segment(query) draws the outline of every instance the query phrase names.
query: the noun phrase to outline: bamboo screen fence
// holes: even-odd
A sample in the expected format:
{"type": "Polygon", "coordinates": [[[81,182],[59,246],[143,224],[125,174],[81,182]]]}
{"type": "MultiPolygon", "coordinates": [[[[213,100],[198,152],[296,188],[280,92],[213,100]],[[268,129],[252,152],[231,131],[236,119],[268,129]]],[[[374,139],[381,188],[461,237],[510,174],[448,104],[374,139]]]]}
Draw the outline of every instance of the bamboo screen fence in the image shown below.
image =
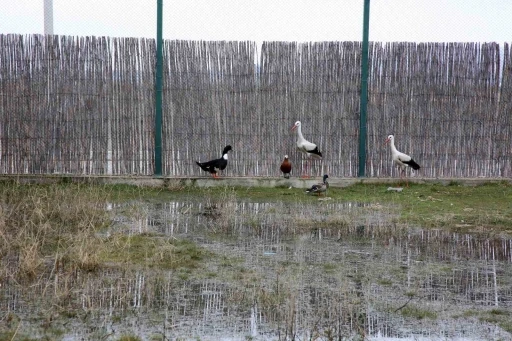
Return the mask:
{"type": "MultiPolygon", "coordinates": [[[[206,175],[194,163],[219,157],[224,145],[231,144],[233,149],[225,176],[279,176],[279,166],[286,153],[294,164],[292,176],[300,176],[303,161],[295,146],[296,135],[289,130],[296,120],[302,120],[304,137],[318,144],[324,155],[323,161],[313,165],[313,176],[327,173],[333,177],[357,177],[361,46],[359,42],[329,42],[309,43],[265,42],[261,47],[252,42],[164,41],[163,165],[165,176],[191,176],[206,175]]],[[[110,174],[116,175],[153,174],[154,118],[155,41],[148,39],[126,38],[0,35],[0,171],[5,174],[31,173],[110,174]]],[[[512,66],[510,45],[466,43],[371,43],[370,52],[367,157],[367,175],[373,177],[397,176],[389,150],[383,143],[387,134],[394,134],[398,149],[411,154],[423,168],[416,175],[426,177],[512,177],[512,66]]]]}

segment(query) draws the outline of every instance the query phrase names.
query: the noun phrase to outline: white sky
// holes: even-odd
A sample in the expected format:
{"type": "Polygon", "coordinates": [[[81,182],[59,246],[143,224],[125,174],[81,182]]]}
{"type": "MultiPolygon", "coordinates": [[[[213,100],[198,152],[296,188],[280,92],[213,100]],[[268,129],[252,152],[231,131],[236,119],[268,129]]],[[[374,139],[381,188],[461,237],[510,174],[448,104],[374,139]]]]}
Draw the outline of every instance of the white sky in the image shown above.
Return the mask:
{"type": "MultiPolygon", "coordinates": [[[[164,39],[207,40],[301,41],[358,41],[362,39],[362,20],[364,0],[164,0],[164,39]]],[[[371,0],[370,21],[370,41],[432,41],[481,42],[485,41],[512,42],[512,0],[371,0]]],[[[156,34],[156,0],[54,0],[54,33],[59,35],[90,36],[147,37],[154,38],[156,34]]],[[[24,34],[43,33],[43,0],[0,0],[0,34],[13,33],[24,34]]]]}

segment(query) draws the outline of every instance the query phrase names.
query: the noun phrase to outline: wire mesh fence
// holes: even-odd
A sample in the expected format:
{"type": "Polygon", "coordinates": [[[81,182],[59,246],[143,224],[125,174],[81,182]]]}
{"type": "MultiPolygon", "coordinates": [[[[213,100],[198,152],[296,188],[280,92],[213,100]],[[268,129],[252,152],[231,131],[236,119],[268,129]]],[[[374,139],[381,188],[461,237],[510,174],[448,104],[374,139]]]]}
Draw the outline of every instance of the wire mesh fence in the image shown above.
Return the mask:
{"type": "MultiPolygon", "coordinates": [[[[195,162],[219,157],[223,147],[230,143],[234,148],[226,175],[249,176],[278,176],[280,162],[285,154],[290,155],[296,174],[300,173],[302,157],[295,147],[295,134],[289,130],[296,120],[302,120],[305,138],[317,143],[325,157],[315,167],[316,176],[325,173],[340,177],[357,176],[357,144],[359,123],[360,43],[348,42],[295,43],[283,42],[264,42],[260,52],[254,42],[164,41],[164,174],[170,176],[196,176],[202,174],[195,162]]],[[[0,69],[2,102],[0,108],[1,169],[3,173],[145,174],[152,174],[154,146],[154,83],[155,45],[152,39],[1,35],[0,69]]],[[[367,173],[373,177],[394,175],[389,150],[381,145],[388,134],[395,134],[398,149],[409,152],[422,166],[421,175],[428,177],[510,176],[512,130],[511,117],[512,66],[509,45],[466,43],[372,43],[370,49],[367,173]]]]}

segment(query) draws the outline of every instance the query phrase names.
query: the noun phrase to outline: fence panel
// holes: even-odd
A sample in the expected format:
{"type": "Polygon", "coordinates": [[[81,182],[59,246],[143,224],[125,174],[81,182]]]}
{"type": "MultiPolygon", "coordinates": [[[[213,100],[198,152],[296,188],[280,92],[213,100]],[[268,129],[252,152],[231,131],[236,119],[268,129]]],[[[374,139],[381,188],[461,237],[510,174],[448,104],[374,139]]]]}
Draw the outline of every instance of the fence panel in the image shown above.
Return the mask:
{"type": "Polygon", "coordinates": [[[224,175],[244,175],[247,165],[243,163],[252,161],[250,137],[254,127],[249,124],[256,115],[256,95],[255,42],[209,42],[187,41],[166,41],[164,48],[164,102],[163,106],[164,174],[174,176],[206,175],[194,162],[205,161],[220,157],[224,146],[231,144],[234,150],[230,155],[230,166],[225,170],[224,175]]]}
{"type": "Polygon", "coordinates": [[[500,85],[503,66],[500,62],[500,50],[498,44],[454,43],[431,43],[425,44],[396,43],[392,44],[373,44],[369,88],[369,115],[368,162],[369,176],[384,176],[397,175],[397,169],[391,164],[389,150],[381,145],[386,135],[395,134],[398,149],[411,154],[422,167],[419,175],[427,177],[451,177],[510,176],[506,160],[510,160],[510,150],[506,151],[501,145],[503,141],[510,140],[510,120],[501,108],[505,102],[510,101],[511,89],[505,82],[500,85]]]}
{"type": "MultiPolygon", "coordinates": [[[[319,145],[325,159],[313,168],[313,175],[329,174],[334,177],[357,177],[361,46],[359,42],[329,42],[311,43],[265,42],[260,46],[253,42],[164,41],[163,167],[166,176],[192,176],[205,175],[195,163],[219,157],[224,146],[230,143],[233,147],[226,176],[279,176],[279,165],[285,154],[289,155],[294,165],[293,176],[300,175],[304,160],[295,147],[296,134],[289,130],[295,121],[302,120],[304,136],[319,145]]],[[[154,147],[154,115],[155,43],[153,39],[89,37],[0,35],[0,169],[2,173],[152,174],[154,147]]],[[[395,134],[398,149],[411,154],[422,167],[418,175],[428,177],[511,177],[512,103],[512,66],[510,44],[489,43],[371,43],[370,50],[367,175],[373,177],[396,176],[389,149],[382,145],[387,134],[395,134]]]]}
{"type": "Polygon", "coordinates": [[[323,155],[323,162],[312,169],[314,175],[321,176],[324,172],[334,176],[357,176],[357,141],[359,121],[358,113],[360,72],[353,67],[360,62],[360,43],[342,42],[333,42],[297,44],[295,43],[271,42],[263,44],[262,51],[260,76],[261,84],[260,88],[262,121],[265,125],[264,149],[272,152],[267,158],[267,164],[263,167],[268,170],[268,175],[279,175],[279,165],[284,155],[288,154],[294,166],[293,175],[300,176],[305,159],[295,148],[296,134],[289,131],[295,121],[300,120],[305,138],[317,144],[323,155]]]}

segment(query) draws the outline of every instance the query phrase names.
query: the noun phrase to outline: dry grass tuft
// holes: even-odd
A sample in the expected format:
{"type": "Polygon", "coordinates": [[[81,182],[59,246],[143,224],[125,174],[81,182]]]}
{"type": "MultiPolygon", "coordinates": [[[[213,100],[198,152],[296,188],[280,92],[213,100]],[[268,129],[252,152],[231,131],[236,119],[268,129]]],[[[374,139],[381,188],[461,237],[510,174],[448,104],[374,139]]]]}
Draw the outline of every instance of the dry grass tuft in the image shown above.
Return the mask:
{"type": "Polygon", "coordinates": [[[231,233],[234,226],[234,221],[237,210],[237,202],[238,198],[234,189],[227,187],[221,189],[215,188],[208,191],[205,195],[204,205],[201,214],[211,217],[212,219],[209,225],[210,230],[214,233],[231,233]]]}
{"type": "Polygon", "coordinates": [[[33,279],[55,264],[59,264],[60,270],[71,270],[82,269],[90,271],[95,270],[98,266],[96,251],[100,245],[96,232],[110,222],[110,218],[104,207],[107,196],[106,192],[88,186],[74,185],[21,185],[13,183],[0,187],[0,251],[2,258],[2,272],[16,278],[24,278],[33,279]]]}

